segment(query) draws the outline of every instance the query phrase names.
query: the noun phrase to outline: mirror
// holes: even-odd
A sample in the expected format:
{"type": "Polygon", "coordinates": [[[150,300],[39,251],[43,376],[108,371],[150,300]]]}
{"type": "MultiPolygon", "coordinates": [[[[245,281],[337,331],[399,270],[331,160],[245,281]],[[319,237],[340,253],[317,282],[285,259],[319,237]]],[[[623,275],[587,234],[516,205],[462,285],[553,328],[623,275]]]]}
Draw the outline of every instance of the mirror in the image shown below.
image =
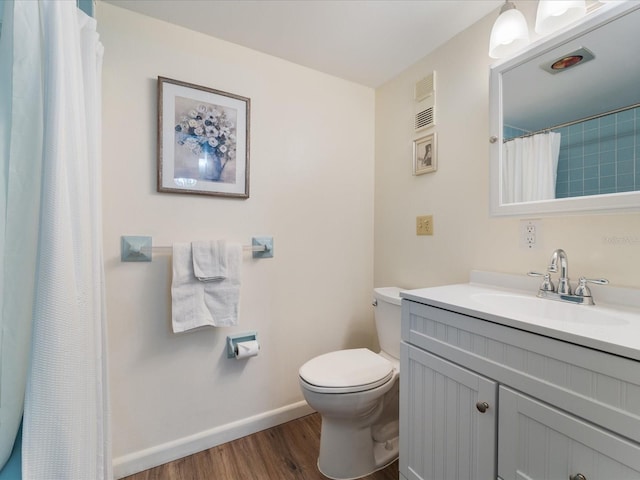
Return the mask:
{"type": "Polygon", "coordinates": [[[538,42],[518,56],[491,67],[490,79],[491,177],[491,215],[552,214],[566,212],[640,210],[640,44],[637,33],[640,29],[640,4],[636,2],[609,3],[587,16],[575,27],[538,42]]]}

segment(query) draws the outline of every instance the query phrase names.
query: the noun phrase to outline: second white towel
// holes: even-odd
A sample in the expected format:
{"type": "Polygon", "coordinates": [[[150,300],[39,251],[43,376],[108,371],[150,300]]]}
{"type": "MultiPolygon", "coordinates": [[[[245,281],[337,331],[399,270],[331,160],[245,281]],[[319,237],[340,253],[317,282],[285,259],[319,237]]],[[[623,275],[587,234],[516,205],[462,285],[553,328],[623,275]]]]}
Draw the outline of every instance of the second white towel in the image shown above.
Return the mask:
{"type": "Polygon", "coordinates": [[[204,282],[224,280],[227,276],[227,243],[223,240],[215,240],[211,241],[197,241],[191,242],[192,252],[192,258],[194,274],[197,279],[204,282]]]}
{"type": "Polygon", "coordinates": [[[206,282],[198,280],[194,272],[193,251],[191,243],[183,243],[173,245],[173,275],[171,291],[172,295],[172,328],[175,333],[181,332],[204,326],[230,326],[237,325],[240,287],[240,278],[242,255],[242,246],[238,244],[226,244],[226,272],[224,278],[206,282]]]}

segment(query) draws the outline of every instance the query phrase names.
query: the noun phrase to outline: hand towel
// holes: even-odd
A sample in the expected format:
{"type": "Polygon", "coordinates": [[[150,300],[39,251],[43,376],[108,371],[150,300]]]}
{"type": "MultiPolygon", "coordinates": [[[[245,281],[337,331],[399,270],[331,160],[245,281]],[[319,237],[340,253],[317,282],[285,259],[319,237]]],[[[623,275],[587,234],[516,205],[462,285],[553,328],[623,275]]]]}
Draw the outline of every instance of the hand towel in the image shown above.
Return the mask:
{"type": "Polygon", "coordinates": [[[171,290],[172,296],[172,328],[175,333],[182,332],[204,326],[230,326],[237,325],[240,287],[240,279],[242,255],[242,246],[238,244],[226,244],[226,278],[213,282],[202,282],[197,279],[194,272],[192,252],[192,246],[189,242],[173,245],[173,274],[171,290]]]}
{"type": "Polygon", "coordinates": [[[227,275],[227,243],[223,240],[215,240],[213,241],[196,241],[191,243],[192,249],[192,254],[193,268],[195,276],[198,280],[205,282],[223,280],[227,275]]]}

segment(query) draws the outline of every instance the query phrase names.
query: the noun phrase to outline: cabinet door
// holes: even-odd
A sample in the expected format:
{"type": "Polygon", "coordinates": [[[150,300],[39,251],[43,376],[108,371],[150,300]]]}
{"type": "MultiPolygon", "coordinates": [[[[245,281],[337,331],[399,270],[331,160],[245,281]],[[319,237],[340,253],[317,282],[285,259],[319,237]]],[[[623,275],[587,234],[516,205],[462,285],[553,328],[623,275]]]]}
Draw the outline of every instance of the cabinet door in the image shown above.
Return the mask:
{"type": "Polygon", "coordinates": [[[640,445],[617,436],[552,407],[505,387],[500,386],[499,391],[500,410],[499,420],[498,475],[505,480],[565,480],[574,479],[599,480],[603,479],[612,480],[640,479],[640,445]]]}
{"type": "Polygon", "coordinates": [[[496,476],[496,406],[497,388],[495,383],[472,372],[419,349],[403,343],[401,347],[401,365],[400,388],[401,392],[400,457],[400,472],[408,480],[494,480],[496,476]],[[485,402],[488,406],[483,414],[478,410],[477,404],[485,402]]]}

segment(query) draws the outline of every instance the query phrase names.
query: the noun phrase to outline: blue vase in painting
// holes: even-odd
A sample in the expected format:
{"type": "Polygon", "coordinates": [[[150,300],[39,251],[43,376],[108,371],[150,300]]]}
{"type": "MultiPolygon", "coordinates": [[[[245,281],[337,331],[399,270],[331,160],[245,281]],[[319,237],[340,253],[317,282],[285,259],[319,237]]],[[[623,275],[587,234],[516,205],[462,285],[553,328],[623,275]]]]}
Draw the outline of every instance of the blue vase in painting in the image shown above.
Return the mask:
{"type": "Polygon", "coordinates": [[[198,161],[198,167],[199,177],[204,180],[213,181],[219,181],[222,174],[223,166],[220,156],[215,150],[216,149],[207,144],[202,145],[202,152],[198,161]]]}

